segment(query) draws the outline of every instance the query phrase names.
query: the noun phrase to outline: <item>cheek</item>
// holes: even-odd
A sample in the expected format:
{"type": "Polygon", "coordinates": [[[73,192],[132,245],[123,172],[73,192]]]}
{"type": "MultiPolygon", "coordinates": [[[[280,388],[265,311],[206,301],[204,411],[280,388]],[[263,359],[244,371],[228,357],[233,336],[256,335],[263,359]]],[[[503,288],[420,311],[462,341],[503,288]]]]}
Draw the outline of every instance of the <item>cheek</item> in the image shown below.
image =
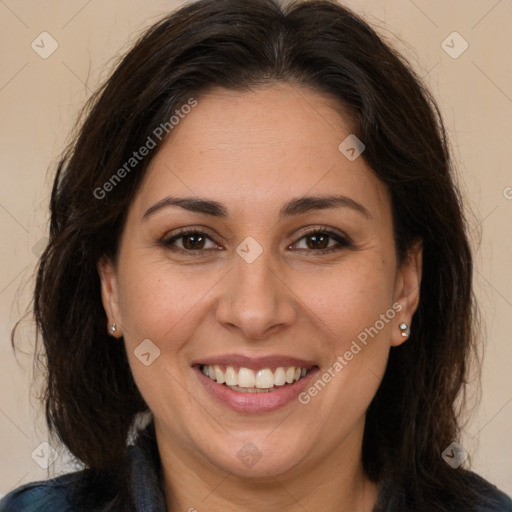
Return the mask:
{"type": "Polygon", "coordinates": [[[190,272],[174,268],[164,262],[142,258],[126,257],[119,268],[120,284],[119,289],[120,303],[123,331],[131,371],[138,388],[150,409],[174,422],[173,411],[184,409],[187,396],[183,391],[183,384],[186,380],[182,363],[190,339],[200,320],[202,302],[215,281],[210,273],[194,279],[190,272]]]}
{"type": "MultiPolygon", "coordinates": [[[[119,270],[120,280],[119,292],[120,300],[120,307],[123,328],[126,333],[125,340],[131,344],[145,338],[155,339],[155,343],[172,340],[174,345],[179,345],[179,340],[186,337],[185,332],[189,326],[193,323],[195,311],[207,297],[208,292],[218,280],[212,273],[201,273],[195,276],[191,269],[175,268],[165,262],[146,261],[143,257],[137,260],[133,259],[127,259],[119,270]]],[[[171,347],[166,346],[166,351],[171,347]]]]}
{"type": "Polygon", "coordinates": [[[377,253],[369,253],[365,255],[355,255],[343,265],[334,266],[312,276],[300,277],[294,286],[298,296],[302,298],[305,305],[314,313],[320,325],[324,325],[327,334],[331,344],[335,345],[341,350],[353,338],[378,322],[379,330],[387,330],[388,322],[382,327],[380,319],[382,315],[388,313],[386,320],[392,319],[395,313],[392,307],[393,303],[394,281],[394,268],[377,253]]]}
{"type": "Polygon", "coordinates": [[[336,423],[341,417],[356,417],[364,412],[377,390],[385,370],[389,353],[391,328],[398,311],[393,306],[394,267],[377,252],[362,255],[343,266],[337,267],[330,272],[324,272],[305,282],[299,292],[304,298],[304,302],[316,319],[318,332],[317,341],[322,344],[321,352],[326,355],[318,379],[329,382],[324,386],[320,382],[312,392],[314,396],[318,394],[336,423]]]}

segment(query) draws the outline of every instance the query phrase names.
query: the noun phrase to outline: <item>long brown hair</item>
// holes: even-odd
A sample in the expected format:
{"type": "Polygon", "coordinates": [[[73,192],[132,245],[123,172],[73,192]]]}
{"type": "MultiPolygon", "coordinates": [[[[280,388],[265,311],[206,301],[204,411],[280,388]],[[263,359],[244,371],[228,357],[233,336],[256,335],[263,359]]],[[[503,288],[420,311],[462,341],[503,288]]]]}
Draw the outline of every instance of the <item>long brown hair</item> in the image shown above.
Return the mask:
{"type": "Polygon", "coordinates": [[[51,218],[49,243],[39,261],[33,309],[46,354],[45,414],[50,428],[79,460],[98,475],[122,465],[129,428],[137,413],[148,409],[131,375],[123,344],[113,343],[106,332],[106,316],[101,301],[97,262],[103,254],[115,258],[127,210],[149,165],[161,144],[101,199],[94,195],[147,139],[154,130],[192,97],[197,98],[213,86],[242,91],[273,81],[305,86],[332,98],[351,116],[353,133],[367,146],[362,156],[390,191],[397,253],[402,260],[414,239],[423,239],[423,274],[419,307],[412,320],[413,330],[407,343],[392,349],[384,379],[368,410],[363,443],[363,463],[368,476],[375,481],[386,479],[396,510],[451,510],[476,510],[479,488],[468,483],[466,470],[450,468],[440,454],[460,434],[456,402],[462,397],[472,355],[477,354],[472,320],[476,312],[472,292],[472,261],[460,199],[454,180],[446,136],[436,103],[407,63],[358,16],[331,0],[281,3],[276,0],[199,0],[176,11],[147,30],[123,59],[108,80],[89,101],[79,133],[59,162],[50,202],[51,218]]]}

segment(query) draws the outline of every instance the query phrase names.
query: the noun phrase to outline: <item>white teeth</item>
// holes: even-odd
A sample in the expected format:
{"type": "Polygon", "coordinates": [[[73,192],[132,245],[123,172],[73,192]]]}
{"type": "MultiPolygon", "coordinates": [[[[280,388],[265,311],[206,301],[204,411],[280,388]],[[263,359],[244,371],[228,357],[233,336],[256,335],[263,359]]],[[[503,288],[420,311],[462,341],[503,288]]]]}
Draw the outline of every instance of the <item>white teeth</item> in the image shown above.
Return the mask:
{"type": "Polygon", "coordinates": [[[248,392],[256,392],[262,390],[270,390],[276,387],[294,383],[304,377],[307,373],[307,369],[300,367],[277,367],[274,372],[268,368],[261,369],[256,372],[250,368],[240,367],[238,373],[233,366],[227,366],[224,372],[219,365],[210,366],[208,365],[202,365],[201,371],[212,380],[230,387],[237,390],[243,389],[248,392]]]}
{"type": "Polygon", "coordinates": [[[230,386],[229,385],[230,389],[241,392],[248,393],[265,393],[274,391],[278,389],[277,387],[262,389],[257,388],[255,387],[249,388],[245,388],[237,386],[230,386]]]}
{"type": "Polygon", "coordinates": [[[238,375],[238,387],[251,388],[255,387],[256,380],[255,375],[253,370],[245,368],[240,368],[238,375]]]}
{"type": "Polygon", "coordinates": [[[263,389],[273,387],[275,383],[274,375],[270,369],[262,369],[257,372],[256,377],[255,387],[263,389]]]}
{"type": "Polygon", "coordinates": [[[286,382],[288,383],[292,383],[294,379],[295,373],[295,368],[293,367],[289,367],[286,371],[286,382]]]}
{"type": "Polygon", "coordinates": [[[286,373],[284,368],[282,367],[278,367],[275,372],[274,377],[274,382],[275,386],[281,386],[285,384],[286,382],[286,373]]]}
{"type": "Polygon", "coordinates": [[[225,378],[224,374],[220,368],[220,367],[216,365],[214,366],[215,372],[215,379],[219,384],[223,384],[225,382],[225,378]]]}
{"type": "Polygon", "coordinates": [[[225,377],[225,383],[228,385],[237,385],[238,383],[238,377],[233,367],[229,366],[226,368],[225,377]]]}

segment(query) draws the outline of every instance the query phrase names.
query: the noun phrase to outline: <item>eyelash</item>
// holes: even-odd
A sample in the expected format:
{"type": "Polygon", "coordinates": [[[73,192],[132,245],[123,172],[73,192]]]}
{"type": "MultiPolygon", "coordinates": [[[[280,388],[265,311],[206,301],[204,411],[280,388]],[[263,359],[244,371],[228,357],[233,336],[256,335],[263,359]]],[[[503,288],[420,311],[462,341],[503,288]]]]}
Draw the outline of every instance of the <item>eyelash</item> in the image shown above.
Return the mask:
{"type": "MultiPolygon", "coordinates": [[[[300,250],[305,250],[319,254],[326,254],[338,251],[344,248],[352,248],[353,245],[349,238],[329,229],[315,228],[301,234],[300,238],[291,245],[295,245],[304,238],[316,235],[327,235],[328,238],[332,239],[338,243],[338,246],[329,247],[325,249],[321,249],[317,250],[313,249],[297,249],[300,250]]],[[[194,250],[178,248],[172,245],[176,241],[189,235],[198,235],[203,236],[214,243],[212,238],[204,232],[197,229],[189,228],[184,228],[171,237],[162,239],[161,243],[164,247],[172,251],[193,256],[198,256],[203,255],[203,252],[215,250],[213,249],[202,249],[194,250]]]]}

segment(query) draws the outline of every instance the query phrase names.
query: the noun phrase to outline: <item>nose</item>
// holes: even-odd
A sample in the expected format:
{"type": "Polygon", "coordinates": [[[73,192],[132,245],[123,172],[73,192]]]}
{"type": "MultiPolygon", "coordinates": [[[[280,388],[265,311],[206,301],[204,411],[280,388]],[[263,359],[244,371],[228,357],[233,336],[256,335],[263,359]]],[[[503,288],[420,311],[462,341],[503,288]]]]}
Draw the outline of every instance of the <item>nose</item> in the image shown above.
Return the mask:
{"type": "Polygon", "coordinates": [[[248,263],[238,256],[234,257],[234,268],[228,274],[223,283],[222,293],[218,303],[216,314],[217,321],[226,328],[232,330],[238,330],[245,339],[260,340],[275,332],[292,324],[296,316],[296,309],[294,305],[294,293],[286,286],[284,274],[280,275],[268,265],[272,263],[264,256],[265,252],[252,263],[248,263]]]}

